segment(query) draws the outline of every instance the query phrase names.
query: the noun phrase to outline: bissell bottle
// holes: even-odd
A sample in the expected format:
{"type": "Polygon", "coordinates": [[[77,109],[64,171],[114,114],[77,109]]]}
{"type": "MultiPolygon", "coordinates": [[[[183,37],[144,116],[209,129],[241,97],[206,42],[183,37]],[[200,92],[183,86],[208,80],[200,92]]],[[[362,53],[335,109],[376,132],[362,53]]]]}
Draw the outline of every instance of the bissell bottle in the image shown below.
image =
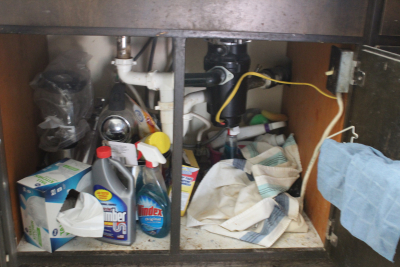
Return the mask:
{"type": "Polygon", "coordinates": [[[136,208],[136,200],[134,179],[129,170],[123,164],[118,161],[111,159],[111,148],[107,146],[97,148],[97,159],[92,168],[93,191],[95,196],[100,202],[103,207],[104,213],[104,228],[103,237],[98,240],[110,243],[121,245],[130,245],[135,241],[136,233],[136,222],[135,218],[136,208]],[[122,175],[118,178],[116,171],[119,171],[122,175]]]}

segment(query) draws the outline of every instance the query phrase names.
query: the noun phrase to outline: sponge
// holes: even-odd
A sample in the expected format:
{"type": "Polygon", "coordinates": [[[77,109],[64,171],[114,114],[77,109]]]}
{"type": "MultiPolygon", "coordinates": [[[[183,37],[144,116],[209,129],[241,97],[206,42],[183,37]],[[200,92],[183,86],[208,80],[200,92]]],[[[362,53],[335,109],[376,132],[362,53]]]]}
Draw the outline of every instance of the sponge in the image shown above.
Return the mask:
{"type": "Polygon", "coordinates": [[[274,113],[264,110],[262,110],[261,113],[264,117],[272,121],[287,121],[288,119],[288,117],[284,114],[278,114],[274,113]]]}

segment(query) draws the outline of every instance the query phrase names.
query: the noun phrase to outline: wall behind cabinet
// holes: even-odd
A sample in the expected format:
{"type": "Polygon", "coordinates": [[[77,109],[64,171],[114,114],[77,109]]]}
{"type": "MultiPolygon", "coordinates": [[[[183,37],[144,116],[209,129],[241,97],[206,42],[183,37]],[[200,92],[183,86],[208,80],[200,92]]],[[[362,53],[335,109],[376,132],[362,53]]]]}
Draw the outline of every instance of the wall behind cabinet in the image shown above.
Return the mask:
{"type": "MultiPolygon", "coordinates": [[[[71,49],[80,49],[92,55],[92,59],[89,61],[88,66],[91,71],[92,79],[96,96],[103,97],[107,97],[114,80],[115,74],[115,67],[110,64],[116,54],[116,38],[112,36],[48,36],[49,51],[50,61],[63,51],[71,49]]],[[[248,47],[248,52],[251,58],[252,62],[250,70],[253,71],[257,64],[261,64],[265,69],[273,66],[287,63],[286,52],[287,42],[252,41],[248,47]]],[[[282,92],[282,86],[278,86],[269,90],[254,89],[248,92],[247,108],[260,108],[267,109],[274,112],[280,112],[281,108],[282,92]]],[[[203,39],[187,39],[186,46],[186,72],[204,72],[203,65],[203,59],[207,52],[207,42],[203,39]]],[[[157,46],[152,70],[164,71],[167,70],[171,63],[171,50],[172,48],[171,39],[163,38],[158,38],[157,46]]],[[[195,118],[191,123],[185,142],[195,142],[196,132],[204,125],[195,118]]],[[[137,65],[132,68],[136,71],[147,71],[148,61],[150,50],[150,45],[139,59],[137,65]]],[[[131,39],[132,41],[132,56],[136,54],[147,40],[147,37],[135,37],[131,39]]],[[[209,115],[206,111],[206,104],[204,103],[195,107],[193,111],[209,119],[209,115]]],[[[193,92],[200,88],[186,88],[186,93],[193,92]]],[[[144,94],[143,89],[140,93],[144,94]]]]}

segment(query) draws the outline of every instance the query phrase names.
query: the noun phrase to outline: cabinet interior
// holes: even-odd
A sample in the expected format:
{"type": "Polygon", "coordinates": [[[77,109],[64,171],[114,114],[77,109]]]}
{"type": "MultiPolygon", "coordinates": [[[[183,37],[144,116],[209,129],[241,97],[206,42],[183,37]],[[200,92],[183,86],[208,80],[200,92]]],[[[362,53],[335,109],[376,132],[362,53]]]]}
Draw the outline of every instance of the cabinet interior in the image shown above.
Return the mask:
{"type": "MultiPolygon", "coordinates": [[[[0,34],[0,107],[6,157],[6,165],[10,191],[15,234],[19,243],[23,234],[16,182],[38,170],[44,154],[38,148],[38,136],[36,132],[36,126],[41,120],[39,111],[33,101],[33,91],[28,84],[38,72],[43,71],[49,61],[48,38],[44,35],[34,35],[0,34]]],[[[311,88],[304,86],[285,86],[283,90],[281,111],[289,116],[288,126],[285,134],[294,133],[298,144],[304,174],[314,149],[326,127],[337,112],[337,104],[335,100],[329,99],[317,93],[311,88]]],[[[323,43],[289,43],[287,45],[287,55],[292,61],[292,81],[300,81],[314,84],[320,88],[325,88],[326,82],[325,72],[328,70],[331,44],[323,43]]],[[[329,215],[330,203],[323,199],[317,188],[316,179],[316,163],[307,188],[305,211],[319,236],[311,246],[321,247],[325,239],[325,233],[329,215]]],[[[262,248],[262,247],[231,239],[182,227],[181,234],[181,249],[235,249],[262,248]],[[201,236],[205,242],[195,240],[201,236]],[[188,241],[190,235],[195,241],[188,241]],[[213,241],[219,245],[211,244],[213,241]]],[[[138,234],[138,245],[140,242],[140,250],[169,250],[169,238],[161,241],[150,237],[138,234]]],[[[86,245],[92,241],[81,241],[77,238],[65,245],[65,250],[77,250],[86,245]]],[[[99,250],[125,250],[129,248],[112,245],[107,245],[99,250]]],[[[334,128],[332,132],[336,132],[343,128],[343,117],[334,128]]],[[[95,244],[90,246],[90,250],[96,250],[95,244]]],[[[303,236],[304,240],[296,240],[301,243],[308,238],[303,236]]],[[[339,141],[341,137],[336,135],[335,140],[339,141]]],[[[131,249],[139,247],[134,243],[131,249]]],[[[276,247],[286,247],[284,244],[276,247]]]]}

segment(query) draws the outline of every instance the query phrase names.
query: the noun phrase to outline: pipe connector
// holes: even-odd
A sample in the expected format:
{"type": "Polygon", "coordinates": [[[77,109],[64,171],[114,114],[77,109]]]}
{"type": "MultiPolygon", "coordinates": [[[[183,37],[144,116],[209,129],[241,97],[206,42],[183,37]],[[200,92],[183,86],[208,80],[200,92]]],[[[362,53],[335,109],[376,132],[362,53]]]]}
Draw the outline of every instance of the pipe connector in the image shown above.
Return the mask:
{"type": "Polygon", "coordinates": [[[132,58],[124,59],[119,58],[115,58],[115,60],[110,63],[114,65],[117,67],[118,72],[130,72],[132,68],[133,65],[136,65],[136,63],[132,58]]]}
{"type": "Polygon", "coordinates": [[[131,52],[130,37],[128,36],[120,36],[118,37],[117,38],[117,58],[124,59],[129,59],[131,56],[131,52]]]}

